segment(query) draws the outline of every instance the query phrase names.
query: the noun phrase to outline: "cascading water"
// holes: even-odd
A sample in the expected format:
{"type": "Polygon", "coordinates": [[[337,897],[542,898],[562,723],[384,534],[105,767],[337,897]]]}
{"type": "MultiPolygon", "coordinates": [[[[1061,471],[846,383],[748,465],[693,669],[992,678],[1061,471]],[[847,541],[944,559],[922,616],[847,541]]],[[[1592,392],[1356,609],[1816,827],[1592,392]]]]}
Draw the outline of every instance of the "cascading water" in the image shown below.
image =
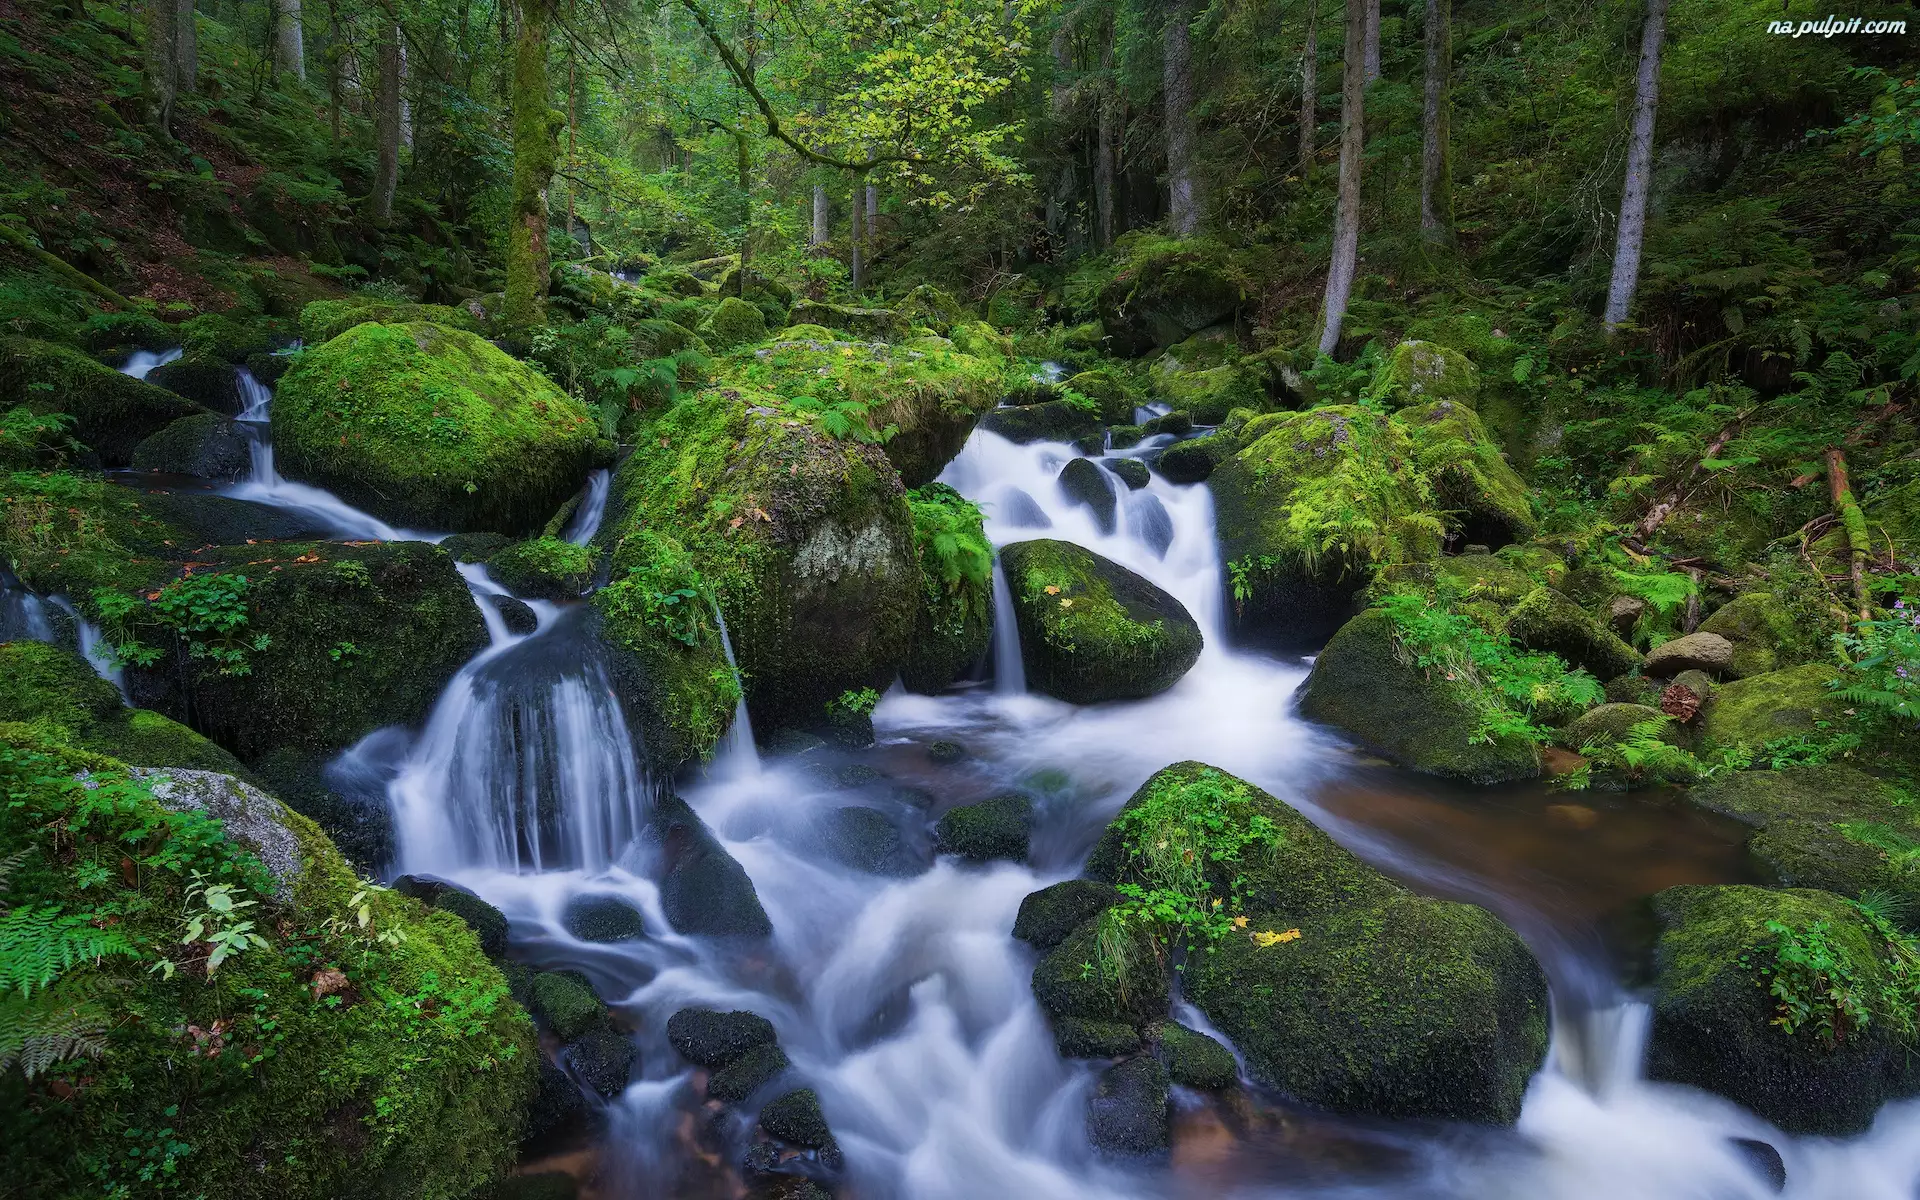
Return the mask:
{"type": "Polygon", "coordinates": [[[183,353],[183,348],[177,347],[158,353],[146,350],[136,350],[118,370],[123,374],[144,381],[153,369],[179,359],[183,353]]]}
{"type": "MultiPolygon", "coordinates": [[[[715,770],[737,777],[751,777],[759,774],[761,767],[743,688],[728,732],[715,752],[714,764],[715,770]]],[[[716,604],[714,612],[727,665],[738,680],[739,670],[723,613],[716,604]]]]}
{"type": "Polygon", "coordinates": [[[1021,695],[1027,691],[1019,634],[1013,611],[1011,592],[1003,568],[996,555],[992,573],[993,633],[993,663],[995,692],[1001,695],[1021,695]]]}
{"type": "Polygon", "coordinates": [[[575,545],[587,545],[596,533],[603,518],[610,489],[611,472],[604,468],[591,472],[581,500],[563,532],[564,539],[575,545]]]}

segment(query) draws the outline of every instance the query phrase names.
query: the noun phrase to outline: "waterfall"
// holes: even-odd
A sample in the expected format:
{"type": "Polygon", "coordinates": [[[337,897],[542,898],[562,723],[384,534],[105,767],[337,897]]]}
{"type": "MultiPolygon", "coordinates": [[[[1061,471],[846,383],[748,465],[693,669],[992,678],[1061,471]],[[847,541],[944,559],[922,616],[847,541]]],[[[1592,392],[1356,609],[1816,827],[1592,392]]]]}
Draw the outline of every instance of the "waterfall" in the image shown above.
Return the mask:
{"type": "Polygon", "coordinates": [[[53,643],[57,640],[54,628],[45,611],[45,605],[41,598],[9,578],[0,587],[0,642],[19,640],[26,640],[53,643]]]}
{"type": "Polygon", "coordinates": [[[183,352],[182,348],[176,347],[165,351],[157,353],[145,350],[136,350],[119,369],[120,373],[144,381],[153,369],[179,359],[183,352]]]}
{"type": "Polygon", "coordinates": [[[350,505],[324,489],[284,479],[276,469],[271,422],[272,392],[243,366],[235,371],[244,407],[236,419],[249,440],[251,471],[247,480],[221,490],[226,496],[297,511],[312,517],[335,536],[352,540],[441,540],[437,536],[398,529],[350,505]]]}
{"type": "MultiPolygon", "coordinates": [[[[742,685],[731,725],[716,752],[713,766],[718,773],[735,778],[748,778],[760,774],[761,766],[742,685]]],[[[716,602],[714,609],[726,662],[738,682],[741,678],[724,616],[716,602]]]]}
{"type": "Polygon", "coordinates": [[[565,540],[575,545],[586,546],[597,533],[601,524],[610,490],[610,470],[603,468],[590,473],[584,493],[563,534],[565,540]]]}
{"type": "Polygon", "coordinates": [[[80,654],[100,677],[113,684],[120,693],[124,702],[129,702],[124,670],[115,660],[113,648],[106,640],[99,627],[82,615],[68,597],[57,595],[49,598],[50,602],[73,619],[76,628],[80,654]]]}
{"type": "Polygon", "coordinates": [[[997,693],[1003,695],[1021,695],[1027,691],[1019,634],[1013,610],[1011,592],[1000,560],[996,554],[992,572],[994,686],[997,693]]]}

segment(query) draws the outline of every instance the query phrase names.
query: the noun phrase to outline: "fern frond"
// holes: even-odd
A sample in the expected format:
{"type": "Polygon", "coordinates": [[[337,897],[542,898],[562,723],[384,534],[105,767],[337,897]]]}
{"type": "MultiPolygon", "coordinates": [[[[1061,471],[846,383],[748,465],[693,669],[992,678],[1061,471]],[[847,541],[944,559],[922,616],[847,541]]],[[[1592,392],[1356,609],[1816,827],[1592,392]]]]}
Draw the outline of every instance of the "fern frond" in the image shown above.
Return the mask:
{"type": "Polygon", "coordinates": [[[56,905],[15,908],[0,918],[0,995],[16,991],[26,998],[38,989],[44,989],[77,964],[137,953],[135,947],[119,929],[94,927],[83,915],[62,913],[56,905]]]}
{"type": "Polygon", "coordinates": [[[108,992],[127,986],[125,981],[95,975],[63,980],[36,996],[17,995],[0,998],[0,1073],[17,1065],[29,1080],[60,1062],[79,1057],[100,1058],[107,1052],[106,1036],[113,1022],[111,1011],[99,1002],[108,992]]]}

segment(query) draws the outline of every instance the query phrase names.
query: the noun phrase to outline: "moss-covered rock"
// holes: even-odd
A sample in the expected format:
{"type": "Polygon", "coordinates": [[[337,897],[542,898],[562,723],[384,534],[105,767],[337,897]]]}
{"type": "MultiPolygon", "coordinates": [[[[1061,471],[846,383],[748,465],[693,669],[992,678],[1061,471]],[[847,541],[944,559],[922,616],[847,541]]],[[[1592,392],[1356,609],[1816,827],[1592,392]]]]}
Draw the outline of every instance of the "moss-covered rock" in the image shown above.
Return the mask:
{"type": "Polygon", "coordinates": [[[631,1079],[633,1065],[638,1056],[637,1049],[629,1037],[606,1029],[595,1029],[582,1035],[568,1044],[564,1051],[567,1062],[584,1083],[605,1099],[612,1099],[624,1091],[631,1079]]]}
{"type": "Polygon", "coordinates": [[[886,813],[865,806],[842,806],[823,815],[819,823],[820,842],[826,853],[837,862],[857,870],[879,875],[902,876],[915,874],[920,864],[906,843],[899,828],[886,813]]]}
{"type": "Polygon", "coordinates": [[[1834,696],[1831,686],[1838,678],[1838,670],[1824,664],[1812,663],[1748,677],[1717,687],[1701,718],[1701,734],[1708,743],[1727,746],[1745,745],[1756,749],[1775,739],[1817,734],[1821,730],[1846,723],[1845,706],[1834,696]]]}
{"type": "Polygon", "coordinates": [[[70,435],[94,451],[107,468],[129,465],[135,446],[181,417],[206,411],[192,400],[113,370],[69,347],[25,338],[0,338],[0,409],[23,405],[40,414],[63,413],[73,417],[70,435]]]}
{"type": "Polygon", "coordinates": [[[70,997],[111,996],[98,1016],[101,1055],[59,1063],[30,1085],[15,1070],[0,1079],[0,1100],[10,1136],[0,1151],[0,1175],[25,1195],[133,1194],[152,1188],[141,1169],[191,1153],[180,1169],[208,1196],[458,1198],[486,1186],[512,1162],[538,1061],[530,1024],[470,932],[449,914],[431,912],[400,894],[364,885],[311,822],[281,809],[274,821],[298,862],[283,896],[253,851],[192,806],[171,811],[153,796],[154,779],[127,778],[110,759],[10,737],[0,770],[11,804],[0,820],[0,857],[39,864],[10,878],[9,902],[36,908],[53,903],[99,920],[130,943],[170,950],[171,973],[147,970],[151,953],[111,952],[67,965],[60,985],[70,997]],[[193,870],[238,887],[259,938],[209,973],[204,952],[178,942],[193,870]],[[88,872],[94,858],[56,849],[54,830],[89,826],[104,846],[140,843],[144,864],[135,887],[116,869],[88,872]],[[114,805],[76,806],[90,791],[70,777],[84,767],[94,788],[113,788],[114,805]],[[151,1143],[143,1131],[169,1129],[166,1143],[151,1143]]]}
{"type": "Polygon", "coordinates": [[[216,358],[184,356],[171,362],[157,366],[148,373],[145,381],[193,401],[212,411],[230,416],[239,414],[243,405],[237,373],[232,364],[216,358]]]}
{"type": "Polygon", "coordinates": [[[908,292],[896,309],[902,316],[915,325],[929,327],[942,334],[969,319],[968,308],[948,292],[931,284],[919,284],[908,292]]]}
{"type": "Polygon", "coordinates": [[[1164,1064],[1173,1083],[1202,1090],[1217,1091],[1232,1087],[1238,1082],[1238,1065],[1231,1051],[1213,1038],[1172,1021],[1155,1024],[1149,1031],[1155,1056],[1164,1064]]]}
{"type": "Polygon", "coordinates": [[[1498,547],[1532,538],[1536,528],[1529,491],[1486,432],[1477,414],[1467,405],[1445,400],[1400,410],[1392,419],[1406,428],[1413,444],[1415,459],[1431,481],[1435,499],[1440,508],[1457,515],[1452,519],[1464,541],[1498,547]]]}
{"type": "Polygon", "coordinates": [[[1645,659],[1645,673],[1658,678],[1667,678],[1689,670],[1699,670],[1715,676],[1723,674],[1732,664],[1733,644],[1722,636],[1709,632],[1696,631],[1664,642],[1650,651],[1645,659]]]}
{"type": "Polygon", "coordinates": [[[1209,479],[1218,465],[1237,453],[1240,445],[1238,438],[1229,434],[1216,433],[1179,442],[1166,448],[1154,463],[1160,473],[1171,482],[1178,484],[1200,483],[1209,479]]]}
{"type": "Polygon", "coordinates": [[[909,335],[911,327],[904,316],[892,309],[845,306],[820,301],[800,300],[792,306],[789,316],[789,326],[812,325],[843,332],[869,340],[894,341],[903,340],[909,335]]]}
{"type": "Polygon", "coordinates": [[[1183,991],[1244,1054],[1253,1078],[1319,1107],[1385,1116],[1432,1116],[1510,1124],[1546,1049],[1548,1005],[1544,975],[1517,935],[1482,908],[1415,895],[1352,856],[1297,812],[1258,788],[1201,763],[1187,762],[1168,767],[1142,785],[1089,858],[1087,875],[1111,882],[1166,888],[1153,865],[1159,843],[1185,834],[1153,823],[1165,819],[1251,840],[1230,858],[1204,857],[1204,894],[1181,893],[1200,906],[1212,895],[1233,904],[1246,919],[1187,961],[1183,991]]]}
{"type": "Polygon", "coordinates": [[[644,836],[648,846],[658,854],[660,862],[659,891],[663,913],[677,934],[696,936],[763,937],[772,933],[772,926],[749,877],[692,809],[676,796],[659,799],[644,836]]]}
{"type": "Polygon", "coordinates": [[[1210,481],[1236,631],[1249,634],[1330,626],[1349,615],[1356,595],[1380,565],[1431,560],[1438,556],[1440,524],[1430,513],[1431,495],[1416,468],[1414,446],[1404,425],[1355,406],[1333,406],[1304,412],[1271,414],[1248,423],[1242,431],[1243,448],[1214,468],[1210,481]]]}
{"type": "Polygon", "coordinates": [[[134,469],[230,481],[245,477],[251,470],[251,447],[246,436],[232,420],[215,412],[203,412],[179,418],[137,444],[132,451],[130,464],[134,469]]]}
{"type": "Polygon", "coordinates": [[[609,1010],[586,981],[575,972],[543,971],[534,975],[530,987],[530,1008],[534,1015],[562,1042],[571,1041],[593,1030],[605,1027],[609,1018],[609,1010]]]}
{"type": "Polygon", "coordinates": [[[763,339],[767,332],[767,320],[762,310],[753,303],[731,296],[722,299],[696,332],[715,349],[722,352],[763,339]]]}
{"type": "Polygon", "coordinates": [[[1781,664],[1782,650],[1793,641],[1793,624],[1784,608],[1771,593],[1751,592],[1737,596],[1708,616],[1697,630],[1726,638],[1733,646],[1732,658],[1724,673],[1729,679],[1741,679],[1773,671],[1781,664]]]}
{"type": "Polygon", "coordinates": [[[1201,370],[1183,371],[1162,377],[1159,386],[1166,399],[1178,409],[1190,412],[1195,423],[1205,425],[1217,425],[1235,408],[1259,409],[1266,406],[1267,394],[1257,375],[1236,365],[1228,364],[1201,370]]]}
{"type": "Polygon", "coordinates": [[[453,673],[488,641],[483,620],[449,556],[422,542],[351,544],[332,543],[204,548],[198,554],[202,571],[159,592],[159,601],[127,620],[139,643],[168,652],[150,667],[128,670],[133,697],[161,712],[184,719],[245,760],[285,747],[317,753],[338,751],[380,725],[420,723],[453,673]],[[244,611],[244,621],[231,632],[161,618],[161,605],[190,604],[194,597],[244,611]]]}
{"type": "Polygon", "coordinates": [[[1097,915],[1083,921],[1036,964],[1031,983],[1036,998],[1060,1035],[1062,1019],[1118,1023],[1137,1029],[1165,1017],[1169,1001],[1169,968],[1143,931],[1134,933],[1138,951],[1124,977],[1115,972],[1089,966],[1103,961],[1097,931],[1099,919],[1097,915]]]}
{"type": "MultiPolygon", "coordinates": [[[[1558,732],[1554,740],[1559,746],[1576,751],[1591,741],[1618,742],[1624,740],[1633,727],[1651,721],[1661,721],[1664,715],[1658,708],[1635,703],[1613,702],[1599,705],[1578,717],[1558,732]]],[[[1678,745],[1679,734],[1670,722],[1664,722],[1663,739],[1678,745]]]]}
{"type": "Polygon", "coordinates": [[[1078,879],[1061,882],[1029,894],[1021,903],[1012,932],[1014,937],[1027,942],[1042,951],[1051,950],[1062,942],[1073,930],[1116,902],[1120,895],[1111,885],[1097,880],[1078,879]]]}
{"type": "Polygon", "coordinates": [[[782,1141],[805,1149],[818,1150],[837,1159],[839,1152],[833,1135],[826,1121],[815,1090],[808,1088],[789,1092],[775,1099],[762,1109],[759,1118],[760,1127],[768,1134],[782,1141]]]}
{"type": "Polygon", "coordinates": [[[477,333],[481,330],[468,308],[403,302],[377,301],[366,296],[309,302],[301,311],[299,323],[302,342],[308,348],[319,347],[360,324],[405,324],[423,322],[477,333]]]}
{"type": "Polygon", "coordinates": [[[1911,1046],[1912,1001],[1894,984],[1886,940],[1846,899],[1821,891],[1685,886],[1661,891],[1652,902],[1661,931],[1656,949],[1657,976],[1647,1070],[1651,1078],[1691,1084],[1727,1096],[1788,1132],[1842,1135],[1865,1131],[1883,1102],[1920,1091],[1920,1063],[1911,1046]],[[1851,999],[1868,1015],[1864,1023],[1836,1016],[1834,1000],[1778,962],[1778,949],[1787,937],[1803,945],[1817,937],[1834,962],[1828,978],[1850,985],[1851,999]],[[1789,1034],[1776,1022],[1782,1010],[1768,983],[1787,987],[1810,1002],[1810,1020],[1789,1034]],[[1841,1035],[1823,1039],[1818,1026],[1824,1015],[1841,1035]]]}
{"type": "Polygon", "coordinates": [[[1153,696],[1175,684],[1198,659],[1203,643],[1198,626],[1176,598],[1125,568],[1070,542],[1036,540],[1009,545],[1000,552],[1013,599],[1029,686],[1075,704],[1153,696]]]}
{"type": "Polygon", "coordinates": [[[1020,862],[1026,861],[1034,811],[1032,799],[1021,794],[1009,794],[978,803],[953,808],[942,816],[935,829],[935,848],[940,853],[953,854],[974,862],[984,862],[999,859],[1020,862]]]}
{"type": "Polygon", "coordinates": [[[725,1067],[759,1048],[776,1044],[776,1031],[767,1019],[753,1012],[741,1010],[725,1012],[702,1008],[685,1008],[674,1013],[668,1020],[667,1036],[675,1051],[688,1061],[710,1069],[725,1067]]]}
{"type": "Polygon", "coordinates": [[[1124,377],[1117,372],[1106,368],[1096,368],[1067,377],[1063,385],[1065,389],[1088,398],[1097,406],[1100,420],[1112,424],[1131,424],[1140,400],[1124,377]]]}
{"type": "Polygon", "coordinates": [[[471,333],[423,322],[402,325],[362,324],[303,354],[281,382],[274,405],[275,449],[284,474],[328,486],[347,500],[393,523],[435,529],[523,532],[536,529],[577,489],[595,457],[598,425],[586,408],[542,375],[471,333]]]}
{"type": "Polygon", "coordinates": [[[0,642],[0,722],[21,723],[38,729],[42,735],[72,746],[110,756],[137,767],[179,767],[241,775],[246,771],[230,753],[192,730],[154,711],[127,708],[113,685],[100,678],[80,657],[54,645],[31,641],[0,642]]]}
{"type": "Polygon", "coordinates": [[[1139,490],[1148,486],[1151,480],[1151,472],[1145,462],[1136,458],[1109,457],[1101,460],[1100,465],[1121,481],[1130,490],[1139,490]]]}
{"type": "Polygon", "coordinates": [[[1509,611],[1508,634],[1516,644],[1533,650],[1553,653],[1572,666],[1584,669],[1601,681],[1632,672],[1642,664],[1642,656],[1613,632],[1559,592],[1550,588],[1534,587],[1509,611]]]}
{"type": "MultiPolygon", "coordinates": [[[[924,581],[913,542],[913,517],[898,475],[880,449],[783,416],[778,397],[727,387],[690,397],[653,422],[617,476],[601,538],[611,551],[612,585],[595,597],[616,638],[634,644],[682,637],[718,651],[718,636],[702,633],[708,596],[721,608],[743,673],[749,709],[756,726],[810,728],[825,724],[828,706],[847,694],[890,687],[907,656],[924,581]],[[698,598],[664,606],[651,598],[684,589],[698,598]]],[[[712,665],[687,682],[691,691],[711,675],[712,665]]],[[[732,708],[731,680],[726,680],[726,711],[732,708]]]]}
{"type": "Polygon", "coordinates": [[[911,691],[935,695],[960,679],[989,651],[993,627],[991,568],[993,550],[984,533],[983,518],[977,506],[946,485],[934,483],[908,494],[922,583],[910,650],[901,670],[901,682],[911,691]]]}
{"type": "Polygon", "coordinates": [[[1400,408],[1420,406],[1436,402],[1448,402],[1470,410],[1476,407],[1480,389],[1479,372],[1467,355],[1433,342],[1410,339],[1395,346],[1376,379],[1376,387],[1391,405],[1400,408]]]}
{"type": "Polygon", "coordinates": [[[1102,423],[1098,413],[1065,399],[1029,405],[1000,407],[987,412],[980,420],[979,427],[1018,444],[1040,442],[1097,443],[1102,434],[1102,423]]]}
{"type": "Polygon", "coordinates": [[[552,536],[542,536],[510,545],[491,554],[486,560],[488,572],[494,580],[519,597],[563,601],[577,598],[592,585],[596,556],[595,550],[552,536]]]}
{"type": "Polygon", "coordinates": [[[644,935],[645,925],[641,912],[630,902],[618,896],[593,896],[577,898],[569,903],[563,913],[563,925],[569,934],[583,941],[599,943],[634,940],[644,935]]]}
{"type": "Polygon", "coordinates": [[[1898,897],[1908,906],[1904,921],[1920,929],[1920,819],[1901,792],[1851,767],[1825,765],[1774,770],[1729,773],[1690,789],[1687,800],[1695,806],[1739,821],[1754,830],[1747,852],[1780,883],[1789,887],[1816,888],[1855,898],[1877,891],[1898,897]]]}
{"type": "Polygon", "coordinates": [[[1109,257],[1083,269],[1096,275],[1086,282],[1097,291],[1093,302],[1114,353],[1133,358],[1180,342],[1198,332],[1232,317],[1243,304],[1247,280],[1234,264],[1232,252],[1219,243],[1203,238],[1173,239],[1141,231],[1120,237],[1109,257]]]}
{"type": "Polygon", "coordinates": [[[1531,744],[1514,735],[1500,735],[1487,742],[1479,738],[1484,708],[1467,683],[1422,670],[1403,657],[1397,648],[1392,621],[1383,611],[1371,610],[1344,624],[1317,659],[1300,696],[1300,712],[1309,719],[1339,726],[1361,742],[1412,769],[1483,784],[1535,777],[1539,772],[1539,755],[1531,744]]]}
{"type": "Polygon", "coordinates": [[[1169,1146],[1168,1091],[1169,1077],[1167,1068],[1154,1057],[1140,1056],[1103,1071],[1088,1102],[1087,1125],[1089,1139],[1096,1149],[1115,1155],[1142,1156],[1162,1154],[1169,1146]]]}
{"type": "Polygon", "coordinates": [[[1114,1058],[1132,1054],[1142,1048],[1144,1041],[1140,1030],[1131,1022],[1069,1017],[1054,1017],[1051,1022],[1057,1051],[1062,1057],[1091,1059],[1114,1058]]]}
{"type": "Polygon", "coordinates": [[[951,327],[949,337],[953,348],[959,352],[991,362],[1013,360],[1016,356],[1016,350],[1012,339],[984,321],[960,321],[951,327]]]}
{"type": "Polygon", "coordinates": [[[742,1103],[781,1077],[791,1065],[789,1058],[777,1044],[767,1044],[756,1047],[708,1076],[707,1098],[725,1103],[742,1103]]]}
{"type": "Polygon", "coordinates": [[[1115,486],[1099,463],[1092,459],[1076,457],[1068,461],[1056,478],[1060,491],[1073,503],[1088,510],[1099,530],[1107,535],[1113,533],[1118,502],[1115,486]]]}

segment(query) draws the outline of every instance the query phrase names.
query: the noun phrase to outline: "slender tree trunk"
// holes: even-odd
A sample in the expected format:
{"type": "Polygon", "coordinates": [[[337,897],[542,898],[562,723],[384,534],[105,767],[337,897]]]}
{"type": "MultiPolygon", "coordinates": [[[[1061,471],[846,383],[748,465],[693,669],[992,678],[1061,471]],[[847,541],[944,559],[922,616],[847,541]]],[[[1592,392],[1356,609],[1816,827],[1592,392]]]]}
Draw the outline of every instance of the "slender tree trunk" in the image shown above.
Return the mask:
{"type": "Polygon", "coordinates": [[[1636,84],[1636,98],[1612,274],[1605,313],[1605,326],[1610,333],[1627,320],[1636,289],[1652,170],[1653,137],[1657,110],[1659,73],[1668,0],[1648,0],[1636,84]]]}
{"type": "Polygon", "coordinates": [[[857,293],[864,285],[864,241],[865,235],[863,219],[864,209],[859,178],[856,176],[852,197],[850,220],[850,288],[857,293]]]}
{"type": "Polygon", "coordinates": [[[556,120],[549,104],[547,73],[547,35],[556,0],[519,0],[520,24],[515,46],[513,92],[514,173],[508,247],[505,316],[510,328],[526,329],[542,320],[550,273],[547,195],[558,153],[556,120]]]}
{"type": "Polygon", "coordinates": [[[1370,86],[1381,75],[1380,54],[1380,0],[1364,0],[1366,13],[1364,60],[1365,64],[1365,83],[1370,86]]]}
{"type": "Polygon", "coordinates": [[[1301,64],[1300,156],[1298,172],[1303,179],[1310,168],[1316,148],[1317,123],[1318,75],[1317,71],[1319,54],[1317,20],[1321,0],[1309,0],[1307,11],[1307,24],[1301,64]]]}
{"type": "Polygon", "coordinates": [[[812,202],[812,215],[809,245],[816,248],[826,243],[830,235],[830,201],[828,191],[824,185],[816,184],[813,189],[812,202]]]}
{"type": "Polygon", "coordinates": [[[870,235],[878,217],[878,189],[876,184],[868,183],[865,190],[865,206],[867,227],[870,235]]]}
{"type": "Polygon", "coordinates": [[[1341,147],[1336,215],[1331,262],[1325,298],[1319,350],[1330,355],[1338,343],[1357,264],[1361,195],[1362,155],[1364,144],[1363,108],[1366,85],[1364,56],[1369,3],[1364,0],[1348,0],[1343,72],[1341,147]]]}
{"type": "Polygon", "coordinates": [[[1166,149],[1169,184],[1169,217],[1171,230],[1175,237],[1187,237],[1198,231],[1199,217],[1193,162],[1196,137],[1194,123],[1190,36],[1193,0],[1174,0],[1168,10],[1164,35],[1164,100],[1166,127],[1166,149]]]}
{"type": "Polygon", "coordinates": [[[375,227],[384,228],[391,223],[394,197],[398,179],[401,118],[399,30],[390,19],[383,19],[379,25],[376,44],[375,116],[376,168],[372,198],[372,216],[375,227]]]}
{"type": "Polygon", "coordinates": [[[1431,245],[1451,246],[1454,235],[1450,163],[1450,108],[1451,0],[1426,0],[1426,10],[1421,207],[1422,238],[1431,245]]]}
{"type": "Polygon", "coordinates": [[[1095,232],[1096,247],[1103,250],[1112,244],[1114,236],[1115,167],[1118,115],[1117,89],[1112,75],[1114,66],[1113,23],[1110,14],[1103,26],[1100,64],[1102,76],[1097,124],[1094,170],[1095,232]]]}
{"type": "Polygon", "coordinates": [[[176,96],[175,37],[175,0],[147,0],[146,15],[145,80],[149,122],[164,135],[170,134],[173,109],[176,96]]]}
{"type": "Polygon", "coordinates": [[[177,0],[174,33],[175,50],[174,61],[176,90],[180,94],[191,94],[197,89],[197,31],[194,0],[177,0]]]}
{"type": "Polygon", "coordinates": [[[280,73],[306,79],[301,0],[272,0],[275,19],[274,56],[275,67],[280,73]]]}
{"type": "Polygon", "coordinates": [[[401,146],[411,151],[414,145],[414,126],[412,110],[408,92],[411,79],[411,73],[406,41],[396,29],[399,64],[399,118],[401,146]]]}

